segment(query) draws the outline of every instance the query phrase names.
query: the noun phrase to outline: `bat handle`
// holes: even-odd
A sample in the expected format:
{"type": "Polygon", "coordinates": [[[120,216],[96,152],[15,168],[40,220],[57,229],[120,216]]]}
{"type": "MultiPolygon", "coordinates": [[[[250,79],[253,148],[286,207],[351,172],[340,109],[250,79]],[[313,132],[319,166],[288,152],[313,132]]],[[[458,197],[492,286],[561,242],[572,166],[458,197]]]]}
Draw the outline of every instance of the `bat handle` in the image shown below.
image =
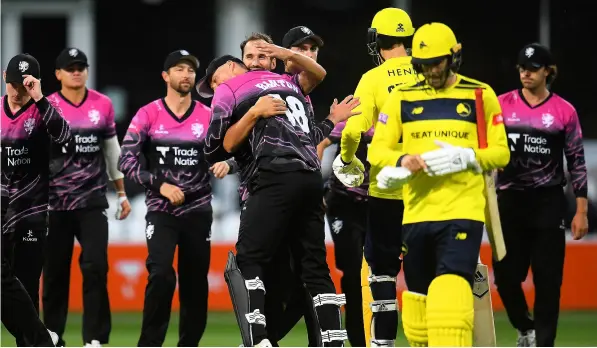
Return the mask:
{"type": "Polygon", "coordinates": [[[482,262],[480,256],[480,254],[478,258],[478,263],[481,264],[482,262]]]}

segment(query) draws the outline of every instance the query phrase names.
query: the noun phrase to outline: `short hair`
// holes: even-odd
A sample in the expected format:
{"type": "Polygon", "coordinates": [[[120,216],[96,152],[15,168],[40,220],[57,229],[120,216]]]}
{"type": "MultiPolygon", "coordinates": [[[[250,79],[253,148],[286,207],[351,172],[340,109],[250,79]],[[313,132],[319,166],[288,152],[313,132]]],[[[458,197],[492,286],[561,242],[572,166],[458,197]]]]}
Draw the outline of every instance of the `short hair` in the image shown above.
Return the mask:
{"type": "Polygon", "coordinates": [[[397,37],[378,34],[377,37],[377,44],[379,49],[383,49],[387,50],[391,49],[396,45],[400,46],[401,45],[405,47],[406,48],[408,48],[408,42],[413,38],[411,37],[397,37]]]}
{"type": "Polygon", "coordinates": [[[270,44],[274,43],[272,37],[264,33],[258,32],[254,32],[244,40],[240,45],[241,52],[241,56],[244,55],[244,49],[247,43],[251,41],[263,40],[264,41],[270,44]]]}

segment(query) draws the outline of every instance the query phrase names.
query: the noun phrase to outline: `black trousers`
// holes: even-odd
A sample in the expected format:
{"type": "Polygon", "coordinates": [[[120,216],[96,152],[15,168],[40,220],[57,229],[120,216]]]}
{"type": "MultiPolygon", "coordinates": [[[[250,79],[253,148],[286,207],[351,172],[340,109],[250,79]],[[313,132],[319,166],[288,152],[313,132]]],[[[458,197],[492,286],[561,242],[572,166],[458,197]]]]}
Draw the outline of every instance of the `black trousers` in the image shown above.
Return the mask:
{"type": "MultiPolygon", "coordinates": [[[[39,313],[40,285],[40,281],[44,260],[44,247],[47,231],[47,227],[31,226],[31,228],[18,228],[15,235],[17,237],[14,252],[14,270],[16,275],[26,290],[30,297],[37,312],[39,313]]],[[[16,337],[17,346],[25,346],[27,345],[23,337],[16,337]]]]}
{"type": "Polygon", "coordinates": [[[332,238],[335,246],[335,255],[336,267],[343,272],[341,283],[342,292],[346,295],[345,316],[346,328],[349,341],[352,347],[366,347],[362,306],[361,272],[367,215],[367,200],[329,190],[326,195],[327,215],[332,238]]]}
{"type": "MultiPolygon", "coordinates": [[[[236,245],[238,266],[245,279],[253,279],[258,278],[264,281],[266,292],[268,287],[265,272],[280,247],[288,247],[283,243],[288,243],[295,262],[300,265],[301,277],[311,295],[336,293],[326,260],[324,217],[322,204],[323,188],[321,173],[302,171],[280,173],[260,171],[256,186],[246,203],[246,211],[242,214],[238,240],[236,245]]],[[[321,306],[317,313],[319,322],[323,331],[340,329],[339,309],[322,309],[330,306],[321,306]]],[[[260,313],[265,313],[265,294],[260,291],[250,291],[251,312],[259,308],[260,313]]],[[[254,324],[253,335],[255,344],[268,336],[264,326],[254,324]]]]}
{"type": "Polygon", "coordinates": [[[46,242],[47,255],[44,266],[43,287],[43,313],[44,321],[48,328],[59,335],[61,344],[64,344],[63,337],[67,321],[71,264],[73,252],[74,238],[80,243],[81,249],[79,263],[83,279],[83,321],[82,334],[84,342],[89,343],[93,340],[97,340],[103,344],[108,343],[111,329],[111,316],[107,285],[108,261],[107,257],[108,239],[108,220],[104,209],[98,208],[91,208],[68,211],[51,211],[49,215],[49,230],[46,242]]]}
{"type": "Polygon", "coordinates": [[[139,347],[155,347],[163,345],[170,319],[172,300],[177,283],[177,279],[173,266],[175,250],[178,245],[178,286],[180,303],[179,346],[190,347],[197,347],[205,330],[207,319],[208,293],[208,275],[210,260],[212,214],[211,210],[200,212],[193,212],[183,216],[174,216],[170,214],[157,212],[147,212],[146,238],[148,250],[146,265],[149,274],[145,294],[141,334],[138,343],[139,347]]]}
{"type": "Polygon", "coordinates": [[[1,321],[9,332],[19,341],[18,345],[31,346],[51,347],[54,346],[50,336],[46,328],[40,319],[37,311],[29,295],[15,274],[14,265],[14,251],[17,240],[20,236],[14,233],[2,234],[1,295],[1,321]]]}
{"type": "Polygon", "coordinates": [[[493,263],[496,287],[507,311],[510,321],[515,328],[523,332],[534,328],[536,332],[537,346],[554,346],[556,336],[560,305],[560,291],[562,282],[565,252],[565,229],[564,224],[565,198],[561,187],[520,191],[508,190],[497,192],[502,226],[507,253],[502,261],[493,263]],[[535,289],[534,320],[530,314],[521,285],[526,279],[530,266],[532,270],[535,289]]]}

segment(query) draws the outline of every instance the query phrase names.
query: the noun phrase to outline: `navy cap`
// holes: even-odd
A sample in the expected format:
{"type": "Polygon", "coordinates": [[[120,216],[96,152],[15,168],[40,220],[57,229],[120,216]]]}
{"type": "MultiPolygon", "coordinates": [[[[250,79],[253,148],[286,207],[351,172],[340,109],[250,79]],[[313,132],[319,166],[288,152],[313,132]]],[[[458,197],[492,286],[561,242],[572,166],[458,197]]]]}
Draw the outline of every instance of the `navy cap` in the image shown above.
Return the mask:
{"type": "Polygon", "coordinates": [[[86,54],[84,52],[77,48],[70,47],[65,49],[61,51],[56,60],[56,69],[64,69],[76,64],[80,64],[85,66],[89,66],[86,54]]]}
{"type": "Polygon", "coordinates": [[[214,92],[211,86],[211,82],[213,75],[217,69],[229,61],[232,61],[241,65],[244,66],[246,65],[238,58],[231,55],[223,55],[225,56],[218,57],[212,60],[209,64],[206,70],[206,75],[201,79],[199,81],[196,86],[196,89],[199,95],[204,98],[208,98],[212,97],[214,92]]]}
{"type": "Polygon", "coordinates": [[[547,47],[542,45],[538,43],[534,43],[526,45],[522,48],[518,55],[517,65],[523,67],[530,67],[537,68],[546,67],[554,64],[553,58],[550,51],[547,47]]]}
{"type": "Polygon", "coordinates": [[[199,60],[195,56],[191,55],[188,51],[184,50],[179,50],[172,52],[167,56],[163,67],[163,71],[168,71],[172,67],[183,61],[189,62],[194,69],[196,70],[199,68],[200,64],[199,60]]]}
{"type": "Polygon", "coordinates": [[[311,39],[316,43],[319,48],[323,47],[324,43],[320,36],[316,35],[313,31],[308,28],[304,26],[298,26],[289,30],[284,36],[282,41],[283,47],[288,48],[299,45],[305,41],[311,39]]]}
{"type": "Polygon", "coordinates": [[[22,84],[24,79],[23,75],[30,75],[38,79],[40,78],[40,66],[38,61],[32,56],[28,54],[24,53],[23,54],[19,54],[12,58],[9,62],[6,69],[6,83],[13,83],[22,84]]]}

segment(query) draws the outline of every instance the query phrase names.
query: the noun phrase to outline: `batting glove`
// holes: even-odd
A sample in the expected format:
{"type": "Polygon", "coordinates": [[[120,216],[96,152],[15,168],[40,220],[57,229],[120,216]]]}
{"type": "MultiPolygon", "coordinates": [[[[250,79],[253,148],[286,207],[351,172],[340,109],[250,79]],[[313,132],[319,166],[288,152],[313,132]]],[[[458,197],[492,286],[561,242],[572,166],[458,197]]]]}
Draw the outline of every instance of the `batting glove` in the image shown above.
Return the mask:
{"type": "Polygon", "coordinates": [[[427,166],[426,172],[431,176],[441,176],[472,169],[477,173],[481,173],[481,169],[476,159],[475,152],[470,148],[465,148],[458,146],[454,146],[447,143],[436,140],[435,143],[442,148],[428,152],[421,155],[427,166]]]}
{"type": "Polygon", "coordinates": [[[377,181],[377,186],[381,189],[392,189],[392,190],[401,188],[408,180],[411,176],[411,172],[407,169],[403,167],[394,167],[388,166],[384,167],[376,177],[377,181]]]}
{"type": "Polygon", "coordinates": [[[364,176],[365,168],[362,162],[358,158],[354,157],[350,163],[344,163],[341,159],[341,155],[338,155],[333,162],[332,167],[333,171],[335,175],[345,186],[350,187],[357,187],[361,185],[364,180],[364,176]]]}

